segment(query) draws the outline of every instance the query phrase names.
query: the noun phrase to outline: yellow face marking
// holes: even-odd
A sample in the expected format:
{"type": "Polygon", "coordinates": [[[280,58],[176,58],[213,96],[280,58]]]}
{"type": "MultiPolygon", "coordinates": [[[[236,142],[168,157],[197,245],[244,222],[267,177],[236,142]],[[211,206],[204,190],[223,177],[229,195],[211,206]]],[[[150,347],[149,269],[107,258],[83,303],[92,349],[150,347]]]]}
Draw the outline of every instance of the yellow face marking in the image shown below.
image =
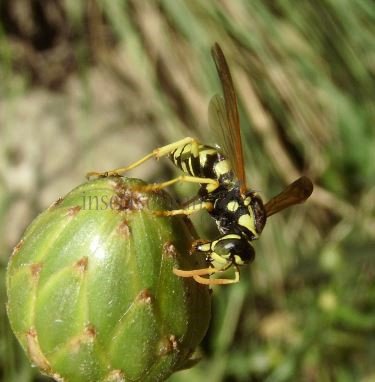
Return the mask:
{"type": "Polygon", "coordinates": [[[212,260],[218,263],[225,264],[228,262],[226,258],[223,256],[216,254],[218,253],[212,252],[210,256],[212,260]]]}
{"type": "Polygon", "coordinates": [[[214,167],[215,172],[220,176],[220,175],[224,175],[228,173],[231,169],[228,161],[227,160],[223,160],[218,162],[217,162],[214,167]]]}
{"type": "Polygon", "coordinates": [[[227,204],[227,210],[233,212],[234,212],[238,209],[239,205],[240,204],[236,201],[232,201],[227,204]]]}
{"type": "Polygon", "coordinates": [[[243,265],[244,263],[244,261],[237,255],[235,255],[234,258],[236,264],[239,265],[243,265]]]}
{"type": "Polygon", "coordinates": [[[220,256],[214,252],[211,255],[211,263],[215,269],[220,270],[224,270],[228,268],[231,264],[231,262],[221,256],[220,256]]]}
{"type": "Polygon", "coordinates": [[[256,236],[258,236],[255,229],[254,221],[251,217],[251,216],[246,214],[241,216],[240,216],[238,220],[238,224],[246,228],[256,236]]]}

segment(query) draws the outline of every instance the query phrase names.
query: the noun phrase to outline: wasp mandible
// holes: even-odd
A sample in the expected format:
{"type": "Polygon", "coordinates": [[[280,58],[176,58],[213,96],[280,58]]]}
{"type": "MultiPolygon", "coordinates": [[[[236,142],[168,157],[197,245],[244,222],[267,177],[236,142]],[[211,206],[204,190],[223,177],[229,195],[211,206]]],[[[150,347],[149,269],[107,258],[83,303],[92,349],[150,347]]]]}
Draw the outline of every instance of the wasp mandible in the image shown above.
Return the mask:
{"type": "Polygon", "coordinates": [[[146,186],[146,190],[158,190],[179,182],[198,183],[200,187],[197,197],[189,204],[183,208],[169,211],[159,211],[158,215],[169,216],[182,214],[188,215],[204,209],[214,218],[221,236],[212,241],[197,240],[191,249],[206,256],[208,267],[203,269],[187,270],[174,269],[175,274],[182,277],[192,277],[199,283],[212,285],[235,283],[239,281],[239,267],[254,260],[255,252],[251,242],[259,238],[268,217],[288,207],[305,201],[313,192],[313,185],[309,178],[303,176],[291,184],[283,191],[264,204],[259,194],[248,187],[246,181],[240,130],[240,123],[237,98],[229,68],[222,50],[216,42],[212,48],[212,55],[220,80],[224,96],[214,95],[209,104],[209,126],[216,131],[219,139],[219,148],[204,145],[195,139],[188,137],[162,147],[157,148],[141,159],[128,166],[103,173],[91,172],[87,176],[113,176],[129,171],[151,158],[159,158],[167,156],[184,174],[168,181],[146,186]],[[201,277],[228,270],[232,265],[235,269],[235,277],[231,279],[212,279],[201,277]]]}

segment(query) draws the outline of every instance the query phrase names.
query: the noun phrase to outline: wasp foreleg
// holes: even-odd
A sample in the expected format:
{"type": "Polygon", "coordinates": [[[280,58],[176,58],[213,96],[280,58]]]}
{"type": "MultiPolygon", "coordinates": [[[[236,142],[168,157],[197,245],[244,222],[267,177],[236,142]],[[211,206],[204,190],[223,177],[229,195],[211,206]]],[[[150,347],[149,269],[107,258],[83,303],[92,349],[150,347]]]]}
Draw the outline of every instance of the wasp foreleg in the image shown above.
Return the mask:
{"type": "Polygon", "coordinates": [[[194,275],[193,278],[195,281],[201,284],[210,285],[220,285],[231,284],[239,282],[240,276],[239,270],[236,266],[235,274],[235,278],[233,279],[212,279],[204,278],[198,275],[194,275]]]}
{"type": "Polygon", "coordinates": [[[201,276],[214,274],[215,273],[221,272],[224,270],[210,267],[206,268],[186,271],[174,268],[173,273],[181,277],[191,277],[197,282],[201,284],[210,285],[221,285],[228,284],[237,283],[240,279],[238,266],[235,270],[235,279],[212,279],[201,277],[201,276]]]}

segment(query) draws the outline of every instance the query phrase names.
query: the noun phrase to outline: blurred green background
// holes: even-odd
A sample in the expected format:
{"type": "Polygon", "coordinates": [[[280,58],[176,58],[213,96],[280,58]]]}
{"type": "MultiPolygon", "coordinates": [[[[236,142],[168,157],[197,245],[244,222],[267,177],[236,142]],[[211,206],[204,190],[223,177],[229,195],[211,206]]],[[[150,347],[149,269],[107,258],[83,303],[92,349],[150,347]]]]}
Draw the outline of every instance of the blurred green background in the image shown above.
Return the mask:
{"type": "MultiPolygon", "coordinates": [[[[240,284],[214,289],[212,324],[201,349],[203,360],[193,369],[175,374],[170,380],[174,382],[195,381],[375,381],[375,131],[374,127],[375,9],[371,0],[287,0],[157,1],[135,0],[1,0],[0,6],[0,225],[1,297],[0,368],[1,380],[8,382],[48,381],[31,368],[10,331],[6,316],[4,276],[8,257],[26,227],[37,214],[84,180],[85,173],[90,170],[106,170],[130,163],[157,147],[189,135],[209,144],[216,144],[207,126],[207,108],[210,97],[221,90],[209,50],[215,40],[221,44],[232,71],[239,99],[248,181],[267,200],[301,174],[306,174],[314,180],[315,192],[308,202],[271,218],[259,242],[255,243],[257,258],[253,265],[242,270],[240,284]]],[[[166,159],[156,163],[150,161],[130,174],[148,181],[167,180],[177,172],[166,159]]],[[[211,238],[217,234],[211,220],[203,213],[193,219],[202,237],[211,238]]],[[[185,185],[170,190],[180,201],[195,195],[196,188],[185,185]]]]}

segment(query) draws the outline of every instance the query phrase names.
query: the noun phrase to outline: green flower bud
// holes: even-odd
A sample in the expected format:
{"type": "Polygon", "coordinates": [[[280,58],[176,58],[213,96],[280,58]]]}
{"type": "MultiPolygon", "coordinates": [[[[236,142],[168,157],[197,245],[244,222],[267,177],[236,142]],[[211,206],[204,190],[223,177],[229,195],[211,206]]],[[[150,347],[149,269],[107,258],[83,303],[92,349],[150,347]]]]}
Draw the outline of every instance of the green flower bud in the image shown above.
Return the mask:
{"type": "Polygon", "coordinates": [[[194,351],[206,333],[210,317],[210,297],[208,287],[197,283],[190,278],[180,278],[173,273],[173,268],[190,269],[205,268],[205,259],[198,255],[189,254],[194,235],[188,221],[180,216],[172,217],[158,216],[152,212],[177,208],[166,192],[142,192],[140,186],[145,184],[138,180],[119,177],[111,177],[93,180],[81,185],[53,204],[34,220],[12,253],[7,272],[8,314],[13,331],[33,364],[46,374],[58,381],[77,382],[163,381],[175,371],[189,366],[194,351]]]}

